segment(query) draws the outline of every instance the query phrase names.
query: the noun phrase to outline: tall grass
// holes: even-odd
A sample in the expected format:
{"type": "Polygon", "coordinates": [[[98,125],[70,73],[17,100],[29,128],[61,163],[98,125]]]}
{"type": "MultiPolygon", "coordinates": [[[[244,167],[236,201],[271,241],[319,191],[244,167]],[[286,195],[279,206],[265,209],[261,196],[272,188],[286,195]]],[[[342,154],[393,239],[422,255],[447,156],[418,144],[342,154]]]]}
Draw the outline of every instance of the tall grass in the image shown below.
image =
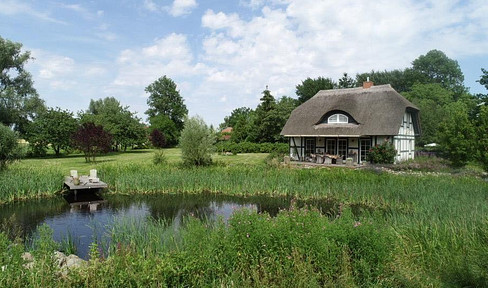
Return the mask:
{"type": "Polygon", "coordinates": [[[362,218],[360,225],[348,209],[344,210],[342,216],[332,220],[315,210],[302,209],[283,211],[273,218],[265,214],[257,214],[244,210],[232,216],[228,224],[219,221],[212,226],[195,218],[187,218],[177,232],[169,228],[165,222],[149,219],[138,223],[126,218],[116,219],[117,223],[111,233],[110,253],[103,256],[97,243],[92,246],[91,258],[87,265],[79,269],[71,270],[67,276],[62,278],[48,277],[47,272],[57,276],[59,269],[51,256],[55,248],[49,237],[49,231],[43,228],[35,242],[34,254],[37,261],[32,269],[23,269],[19,251],[10,258],[3,256],[12,255],[7,241],[0,232],[0,265],[10,264],[11,274],[0,274],[3,278],[0,282],[14,286],[25,286],[62,287],[200,287],[217,286],[258,287],[303,287],[344,286],[391,286],[397,283],[394,271],[390,266],[394,248],[391,231],[383,221],[376,221],[371,217],[362,218]]]}
{"type": "Polygon", "coordinates": [[[17,200],[37,198],[51,196],[57,192],[61,191],[64,180],[63,174],[67,174],[60,169],[56,167],[33,168],[17,166],[11,166],[10,168],[0,173],[0,204],[17,200]]]}
{"type": "MultiPolygon", "coordinates": [[[[212,228],[209,224],[189,220],[185,229],[175,233],[165,222],[141,219],[120,219],[111,231],[109,243],[96,239],[103,256],[69,281],[79,286],[133,286],[154,283],[179,286],[325,286],[329,285],[354,286],[463,287],[488,287],[488,183],[476,177],[425,174],[421,175],[398,175],[375,171],[340,169],[301,169],[269,167],[263,164],[243,165],[217,165],[212,167],[191,169],[168,165],[153,166],[149,157],[147,163],[102,163],[97,166],[100,178],[109,184],[109,192],[128,194],[161,193],[182,193],[195,194],[207,192],[241,196],[259,195],[268,196],[284,196],[301,199],[329,199],[342,203],[345,210],[350,206],[365,210],[364,219],[356,219],[352,216],[341,217],[345,222],[331,221],[326,217],[307,212],[286,212],[273,219],[266,216],[242,213],[233,217],[229,225],[217,224],[212,228]],[[346,226],[356,221],[363,223],[357,227],[346,226]],[[357,253],[370,253],[363,257],[356,258],[357,253]],[[327,227],[326,232],[321,231],[321,223],[327,227]],[[382,212],[368,216],[370,211],[382,212]],[[373,243],[367,242],[364,237],[372,239],[373,243]],[[372,261],[379,256],[380,262],[372,261]]],[[[0,174],[0,201],[7,202],[19,199],[52,195],[62,187],[63,175],[69,172],[57,167],[42,169],[20,168],[14,165],[10,169],[0,174]]],[[[17,255],[16,250],[2,244],[4,255],[17,255]]]]}

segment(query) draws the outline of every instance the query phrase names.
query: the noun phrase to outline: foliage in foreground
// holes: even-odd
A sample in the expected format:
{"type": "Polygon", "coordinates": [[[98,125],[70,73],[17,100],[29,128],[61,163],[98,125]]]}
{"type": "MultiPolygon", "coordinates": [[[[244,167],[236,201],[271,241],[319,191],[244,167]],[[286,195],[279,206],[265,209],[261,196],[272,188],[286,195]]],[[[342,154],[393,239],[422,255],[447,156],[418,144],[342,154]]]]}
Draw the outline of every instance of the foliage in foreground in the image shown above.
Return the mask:
{"type": "Polygon", "coordinates": [[[390,267],[394,247],[391,233],[381,223],[370,220],[356,221],[349,210],[345,210],[339,218],[332,220],[314,210],[303,209],[280,212],[276,218],[244,210],[231,217],[228,224],[220,222],[211,225],[194,218],[187,219],[179,232],[169,232],[165,224],[151,219],[135,225],[128,219],[121,219],[112,232],[108,255],[102,248],[105,243],[94,243],[90,260],[86,266],[69,272],[68,277],[58,278],[59,269],[52,256],[55,248],[45,228],[34,245],[35,265],[30,271],[22,267],[21,248],[11,245],[4,234],[0,234],[0,266],[7,266],[8,273],[1,273],[0,286],[28,286],[41,284],[51,287],[62,286],[91,287],[136,286],[140,287],[157,286],[180,287],[224,286],[233,285],[240,287],[313,287],[333,285],[348,286],[387,286],[394,281],[390,267]]]}

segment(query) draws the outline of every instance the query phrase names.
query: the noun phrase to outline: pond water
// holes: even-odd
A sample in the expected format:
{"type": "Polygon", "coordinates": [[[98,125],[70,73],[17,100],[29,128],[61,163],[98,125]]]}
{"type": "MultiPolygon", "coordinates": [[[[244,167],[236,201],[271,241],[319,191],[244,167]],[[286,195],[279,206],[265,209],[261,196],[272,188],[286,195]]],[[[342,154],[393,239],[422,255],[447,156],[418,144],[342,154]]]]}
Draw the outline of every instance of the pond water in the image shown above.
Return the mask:
{"type": "MultiPolygon", "coordinates": [[[[177,228],[185,216],[197,217],[203,221],[215,221],[221,217],[225,222],[235,210],[248,209],[260,213],[267,213],[274,217],[280,210],[289,208],[291,199],[287,198],[253,197],[233,197],[210,194],[195,195],[175,194],[164,194],[145,196],[137,196],[103,195],[104,200],[97,194],[83,192],[77,195],[69,194],[62,197],[21,202],[1,206],[0,213],[0,222],[5,230],[16,231],[25,239],[31,237],[40,225],[46,224],[52,228],[54,240],[60,243],[68,238],[75,244],[78,256],[86,259],[91,243],[105,235],[111,228],[112,221],[119,217],[126,217],[146,219],[151,218],[163,220],[170,225],[177,228]]],[[[315,200],[306,202],[297,201],[298,208],[307,205],[316,207],[324,213],[333,213],[337,210],[336,204],[332,202],[315,200]]]]}

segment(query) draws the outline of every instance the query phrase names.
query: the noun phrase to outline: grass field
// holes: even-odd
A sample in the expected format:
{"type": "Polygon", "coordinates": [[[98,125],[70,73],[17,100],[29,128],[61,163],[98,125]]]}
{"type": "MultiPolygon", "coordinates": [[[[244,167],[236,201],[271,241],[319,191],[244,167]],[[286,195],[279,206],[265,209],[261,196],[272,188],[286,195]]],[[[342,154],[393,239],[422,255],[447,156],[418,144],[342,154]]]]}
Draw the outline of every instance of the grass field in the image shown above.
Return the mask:
{"type": "MultiPolygon", "coordinates": [[[[488,181],[456,170],[452,175],[445,166],[440,173],[405,173],[397,175],[380,170],[333,168],[305,169],[265,165],[266,155],[254,154],[215,157],[216,166],[200,168],[185,168],[180,166],[179,149],[166,149],[168,164],[157,166],[152,163],[152,150],[143,150],[100,157],[97,164],[86,164],[81,156],[56,159],[28,159],[13,165],[0,175],[0,191],[2,201],[53,195],[58,190],[63,177],[73,168],[86,175],[90,169],[96,168],[113,193],[198,193],[207,192],[237,195],[291,196],[297,198],[328,198],[343,204],[344,210],[339,218],[333,219],[310,210],[297,210],[280,213],[275,219],[265,215],[240,214],[231,219],[231,226],[220,224],[208,228],[205,223],[189,219],[186,228],[177,233],[167,233],[164,223],[150,221],[143,225],[124,219],[111,232],[117,243],[111,243],[109,258],[102,257],[94,245],[93,258],[86,268],[75,272],[61,282],[57,282],[55,265],[49,262],[42,249],[38,251],[46,266],[43,272],[35,269],[27,273],[21,268],[20,251],[14,250],[7,239],[0,239],[0,264],[13,266],[11,274],[0,274],[0,286],[27,286],[44,281],[48,285],[91,287],[122,286],[278,286],[333,286],[352,287],[363,286],[404,287],[488,287],[488,181]],[[349,207],[359,207],[364,212],[359,216],[352,216],[349,207]]],[[[48,236],[40,240],[44,247],[50,247],[48,236]]],[[[429,160],[421,159],[416,165],[430,166],[429,160]]]]}

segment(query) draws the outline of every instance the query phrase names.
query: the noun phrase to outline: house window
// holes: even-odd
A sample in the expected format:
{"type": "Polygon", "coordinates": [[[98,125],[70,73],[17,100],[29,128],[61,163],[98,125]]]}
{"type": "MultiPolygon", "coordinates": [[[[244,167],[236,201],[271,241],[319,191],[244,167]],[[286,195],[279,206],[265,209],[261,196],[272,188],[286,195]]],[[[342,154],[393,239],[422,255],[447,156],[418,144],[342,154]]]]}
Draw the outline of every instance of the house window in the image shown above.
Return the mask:
{"type": "Polygon", "coordinates": [[[371,139],[361,139],[360,142],[360,158],[361,162],[366,161],[367,157],[368,153],[369,155],[369,151],[371,148],[371,139]]]}
{"type": "Polygon", "coordinates": [[[315,154],[316,139],[306,139],[305,144],[305,156],[310,156],[310,154],[315,154]]]}
{"type": "Polygon", "coordinates": [[[336,114],[332,115],[328,118],[327,123],[348,123],[348,117],[346,115],[342,114],[336,114]]]}
{"type": "Polygon", "coordinates": [[[347,152],[347,139],[338,139],[338,155],[342,156],[343,160],[345,160],[347,152]]]}
{"type": "Polygon", "coordinates": [[[326,142],[326,154],[333,155],[337,154],[336,153],[336,140],[334,139],[327,139],[326,142]]]}

